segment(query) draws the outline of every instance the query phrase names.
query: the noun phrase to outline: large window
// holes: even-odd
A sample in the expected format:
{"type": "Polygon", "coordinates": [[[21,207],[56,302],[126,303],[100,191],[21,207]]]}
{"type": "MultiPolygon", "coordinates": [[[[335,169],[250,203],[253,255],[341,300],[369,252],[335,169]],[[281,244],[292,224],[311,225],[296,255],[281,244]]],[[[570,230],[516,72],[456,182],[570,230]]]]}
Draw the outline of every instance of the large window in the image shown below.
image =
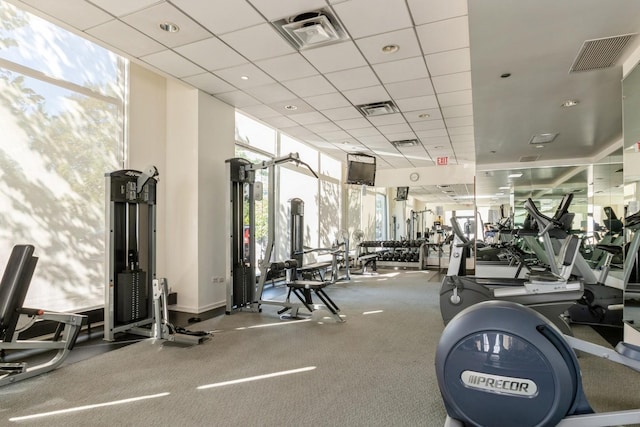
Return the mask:
{"type": "Polygon", "coordinates": [[[54,310],[78,310],[102,305],[104,301],[105,172],[123,168],[124,162],[124,105],[126,62],[115,54],[0,0],[0,126],[3,136],[0,141],[0,262],[5,263],[13,244],[26,243],[35,245],[39,262],[27,296],[27,305],[54,310]]]}
{"type": "MultiPolygon", "coordinates": [[[[281,133],[240,113],[236,113],[236,155],[258,161],[265,159],[276,154],[283,156],[293,153],[298,153],[302,161],[309,165],[318,178],[304,166],[291,163],[284,163],[275,168],[277,185],[273,192],[264,197],[274,197],[276,202],[275,219],[276,226],[274,248],[274,259],[284,259],[289,257],[290,199],[297,198],[304,200],[304,245],[311,248],[328,247],[340,237],[341,223],[341,183],[342,163],[295,139],[281,133]]],[[[266,200],[260,209],[256,204],[256,222],[258,227],[260,212],[266,212],[266,200]]],[[[258,241],[261,232],[259,228],[256,232],[258,241]]],[[[267,219],[266,214],[263,219],[266,224],[267,219]]]]}

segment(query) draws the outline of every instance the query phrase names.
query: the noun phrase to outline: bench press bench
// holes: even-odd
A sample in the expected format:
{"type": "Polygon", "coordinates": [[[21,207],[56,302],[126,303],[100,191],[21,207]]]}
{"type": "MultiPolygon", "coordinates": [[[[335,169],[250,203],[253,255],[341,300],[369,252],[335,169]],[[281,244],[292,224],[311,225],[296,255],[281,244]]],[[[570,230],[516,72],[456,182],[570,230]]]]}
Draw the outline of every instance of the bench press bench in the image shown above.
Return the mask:
{"type": "Polygon", "coordinates": [[[23,308],[23,304],[37,263],[37,257],[33,256],[35,246],[29,245],[15,245],[12,251],[0,283],[0,387],[53,370],[62,364],[72,349],[82,326],[86,321],[86,316],[74,314],[49,312],[38,309],[23,308]],[[48,361],[36,365],[30,366],[25,362],[10,363],[2,362],[7,350],[30,350],[57,351],[48,361]],[[19,340],[19,334],[41,320],[57,322],[57,328],[50,340],[19,340]],[[31,319],[31,324],[20,330],[16,330],[20,316],[26,316],[31,319]]]}

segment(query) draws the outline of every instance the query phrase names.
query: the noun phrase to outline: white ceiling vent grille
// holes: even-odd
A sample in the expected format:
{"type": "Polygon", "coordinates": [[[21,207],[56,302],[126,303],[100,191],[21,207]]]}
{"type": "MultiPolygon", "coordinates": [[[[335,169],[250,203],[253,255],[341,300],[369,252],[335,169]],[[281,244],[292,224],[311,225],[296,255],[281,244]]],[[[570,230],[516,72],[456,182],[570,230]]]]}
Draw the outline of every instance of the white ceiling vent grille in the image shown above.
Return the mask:
{"type": "Polygon", "coordinates": [[[315,11],[307,12],[272,22],[274,26],[295,49],[301,50],[325,45],[348,39],[348,35],[341,25],[337,18],[327,9],[320,9],[315,11]]]}
{"type": "Polygon", "coordinates": [[[397,148],[402,148],[418,146],[418,141],[415,139],[408,139],[404,140],[401,140],[391,141],[391,144],[395,146],[397,148]]]}
{"type": "Polygon", "coordinates": [[[374,103],[357,105],[356,108],[358,108],[365,117],[382,115],[395,113],[399,112],[398,107],[391,101],[386,101],[382,102],[376,102],[374,103]]]}
{"type": "Polygon", "coordinates": [[[627,34],[623,35],[598,39],[588,40],[584,42],[573,64],[570,69],[570,72],[579,72],[607,68],[615,64],[618,59],[625,48],[637,34],[627,34]]]}

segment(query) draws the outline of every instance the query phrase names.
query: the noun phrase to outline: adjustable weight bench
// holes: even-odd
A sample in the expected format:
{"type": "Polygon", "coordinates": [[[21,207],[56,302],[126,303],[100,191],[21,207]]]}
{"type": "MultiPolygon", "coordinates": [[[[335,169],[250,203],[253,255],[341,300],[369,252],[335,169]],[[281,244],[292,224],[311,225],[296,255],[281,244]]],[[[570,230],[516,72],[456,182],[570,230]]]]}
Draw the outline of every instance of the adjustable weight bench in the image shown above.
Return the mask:
{"type": "Polygon", "coordinates": [[[86,316],[74,314],[49,312],[37,309],[22,308],[38,258],[34,256],[34,245],[15,245],[12,251],[0,283],[0,387],[44,373],[54,369],[61,365],[72,349],[82,326],[86,321],[86,316]],[[30,367],[26,362],[9,363],[3,362],[6,350],[33,350],[56,351],[52,358],[45,362],[30,367]],[[56,331],[49,340],[19,340],[19,334],[37,322],[43,320],[57,322],[56,331]],[[26,327],[16,330],[20,316],[27,316],[31,321],[26,327]]]}

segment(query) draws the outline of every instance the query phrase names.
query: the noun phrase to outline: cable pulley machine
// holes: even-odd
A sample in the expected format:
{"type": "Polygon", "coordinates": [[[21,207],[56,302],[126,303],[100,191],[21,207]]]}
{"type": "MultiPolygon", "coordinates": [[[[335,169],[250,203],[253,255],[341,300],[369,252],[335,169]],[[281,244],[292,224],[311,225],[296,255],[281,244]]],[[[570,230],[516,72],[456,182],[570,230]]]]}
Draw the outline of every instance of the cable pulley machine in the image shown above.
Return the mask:
{"type": "Polygon", "coordinates": [[[262,293],[271,261],[275,236],[275,227],[276,209],[274,193],[275,185],[275,166],[287,163],[306,166],[317,179],[318,176],[307,163],[300,160],[298,153],[290,154],[254,164],[243,158],[226,159],[227,176],[230,182],[228,198],[230,205],[230,220],[227,228],[231,230],[228,258],[230,262],[230,279],[227,283],[227,297],[226,314],[240,310],[260,312],[260,304],[284,305],[283,303],[262,300],[262,293]],[[268,169],[269,174],[268,189],[269,193],[268,204],[268,239],[263,259],[258,267],[255,251],[255,214],[254,199],[262,194],[261,183],[255,181],[255,171],[268,169]],[[260,271],[260,277],[256,281],[256,271],[259,266],[260,271]]]}

